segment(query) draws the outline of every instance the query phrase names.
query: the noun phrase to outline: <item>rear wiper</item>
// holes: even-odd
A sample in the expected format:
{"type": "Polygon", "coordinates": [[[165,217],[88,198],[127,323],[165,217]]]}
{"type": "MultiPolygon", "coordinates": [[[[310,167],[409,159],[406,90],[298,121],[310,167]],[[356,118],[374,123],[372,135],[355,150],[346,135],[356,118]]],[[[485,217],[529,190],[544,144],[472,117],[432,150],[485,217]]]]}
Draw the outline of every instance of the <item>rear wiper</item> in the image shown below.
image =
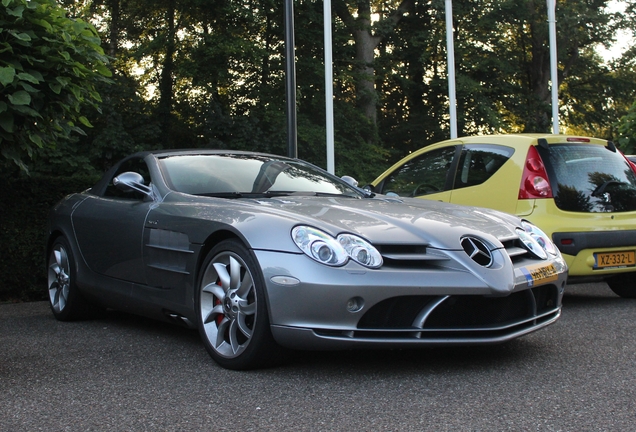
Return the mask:
{"type": "Polygon", "coordinates": [[[627,184],[627,183],[615,180],[609,180],[600,185],[593,191],[591,195],[594,196],[598,197],[602,196],[608,186],[615,185],[620,185],[627,184]]]}

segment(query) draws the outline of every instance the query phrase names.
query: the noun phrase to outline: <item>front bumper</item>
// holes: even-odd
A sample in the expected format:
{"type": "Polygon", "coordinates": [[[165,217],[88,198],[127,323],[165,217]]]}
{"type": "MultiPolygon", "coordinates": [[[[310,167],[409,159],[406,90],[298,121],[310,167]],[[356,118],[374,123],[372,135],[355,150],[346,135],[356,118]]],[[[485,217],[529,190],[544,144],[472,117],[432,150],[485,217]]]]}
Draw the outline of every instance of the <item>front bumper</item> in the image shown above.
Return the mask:
{"type": "Polygon", "coordinates": [[[372,271],[352,262],[338,268],[324,266],[301,254],[284,254],[268,251],[255,251],[265,279],[272,333],[277,342],[286,347],[302,349],[339,349],[371,347],[401,347],[429,345],[456,345],[489,344],[505,342],[542,328],[556,321],[560,317],[562,295],[567,276],[565,264],[557,263],[558,273],[542,284],[528,277],[528,270],[536,266],[536,262],[520,262],[498,270],[509,276],[508,284],[496,277],[491,279],[502,283],[493,287],[482,273],[436,265],[425,269],[383,268],[372,271]]]}

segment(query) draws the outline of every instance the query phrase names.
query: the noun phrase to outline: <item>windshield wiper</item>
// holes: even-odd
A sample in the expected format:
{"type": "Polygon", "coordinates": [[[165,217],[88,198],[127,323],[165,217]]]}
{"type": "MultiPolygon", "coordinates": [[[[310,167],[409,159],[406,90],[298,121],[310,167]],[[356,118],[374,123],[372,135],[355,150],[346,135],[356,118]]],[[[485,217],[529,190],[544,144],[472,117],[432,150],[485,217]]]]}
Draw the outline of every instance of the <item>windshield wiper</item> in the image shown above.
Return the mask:
{"type": "Polygon", "coordinates": [[[307,196],[349,198],[359,198],[358,196],[325,192],[305,191],[266,191],[264,192],[222,192],[206,193],[196,194],[199,196],[233,199],[244,198],[270,198],[292,196],[307,196]]]}
{"type": "Polygon", "coordinates": [[[286,196],[315,196],[315,192],[291,191],[267,191],[263,192],[217,192],[196,194],[200,196],[223,198],[233,199],[240,198],[266,198],[286,196]]]}
{"type": "MultiPolygon", "coordinates": [[[[334,197],[359,198],[356,196],[344,194],[326,192],[310,191],[266,191],[260,194],[253,194],[268,197],[293,196],[304,196],[327,197],[334,197]]],[[[249,197],[251,194],[244,194],[249,197]]]]}
{"type": "Polygon", "coordinates": [[[314,192],[298,191],[272,191],[268,190],[264,192],[256,195],[260,195],[266,197],[270,197],[291,196],[314,196],[314,192]]]}
{"type": "Polygon", "coordinates": [[[347,194],[341,194],[325,192],[313,192],[314,196],[324,197],[328,197],[349,198],[359,198],[361,197],[347,194]]]}
{"type": "Polygon", "coordinates": [[[212,197],[223,198],[234,199],[243,197],[243,193],[239,192],[217,192],[213,193],[200,193],[195,195],[199,196],[212,197]]]}

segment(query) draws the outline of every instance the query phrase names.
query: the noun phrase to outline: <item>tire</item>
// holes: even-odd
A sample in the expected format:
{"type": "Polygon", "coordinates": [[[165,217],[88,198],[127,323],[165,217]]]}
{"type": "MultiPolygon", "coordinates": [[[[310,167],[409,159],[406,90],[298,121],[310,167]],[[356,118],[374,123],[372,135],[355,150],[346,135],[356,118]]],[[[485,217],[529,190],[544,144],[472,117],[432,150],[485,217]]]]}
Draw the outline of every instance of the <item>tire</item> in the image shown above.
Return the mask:
{"type": "Polygon", "coordinates": [[[75,262],[71,248],[67,240],[63,237],[59,237],[54,241],[49,252],[48,265],[48,290],[50,307],[56,319],[62,321],[70,321],[88,318],[93,307],[87,303],[82,297],[76,284],[76,267],[75,262]]]}
{"type": "Polygon", "coordinates": [[[636,285],[634,282],[634,278],[636,275],[636,273],[624,273],[610,278],[607,281],[607,282],[611,290],[616,294],[621,297],[626,298],[636,298],[636,285]]]}
{"type": "Polygon", "coordinates": [[[275,342],[271,334],[262,274],[248,250],[237,240],[225,240],[214,247],[207,255],[201,268],[196,294],[197,325],[206,349],[212,358],[224,368],[236,370],[245,370],[272,365],[280,359],[281,348],[275,342]]]}

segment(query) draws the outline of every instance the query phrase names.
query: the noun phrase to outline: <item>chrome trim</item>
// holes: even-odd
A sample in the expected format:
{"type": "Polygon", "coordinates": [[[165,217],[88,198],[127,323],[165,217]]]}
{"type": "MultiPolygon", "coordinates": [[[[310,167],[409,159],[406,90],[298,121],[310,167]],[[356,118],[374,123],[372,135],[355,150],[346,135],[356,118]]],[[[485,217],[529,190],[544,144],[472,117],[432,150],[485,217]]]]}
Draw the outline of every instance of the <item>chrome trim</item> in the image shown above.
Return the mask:
{"type": "Polygon", "coordinates": [[[419,254],[397,253],[391,253],[387,254],[381,254],[384,258],[392,260],[409,261],[443,261],[450,260],[450,258],[437,255],[425,254],[419,254]]]}

